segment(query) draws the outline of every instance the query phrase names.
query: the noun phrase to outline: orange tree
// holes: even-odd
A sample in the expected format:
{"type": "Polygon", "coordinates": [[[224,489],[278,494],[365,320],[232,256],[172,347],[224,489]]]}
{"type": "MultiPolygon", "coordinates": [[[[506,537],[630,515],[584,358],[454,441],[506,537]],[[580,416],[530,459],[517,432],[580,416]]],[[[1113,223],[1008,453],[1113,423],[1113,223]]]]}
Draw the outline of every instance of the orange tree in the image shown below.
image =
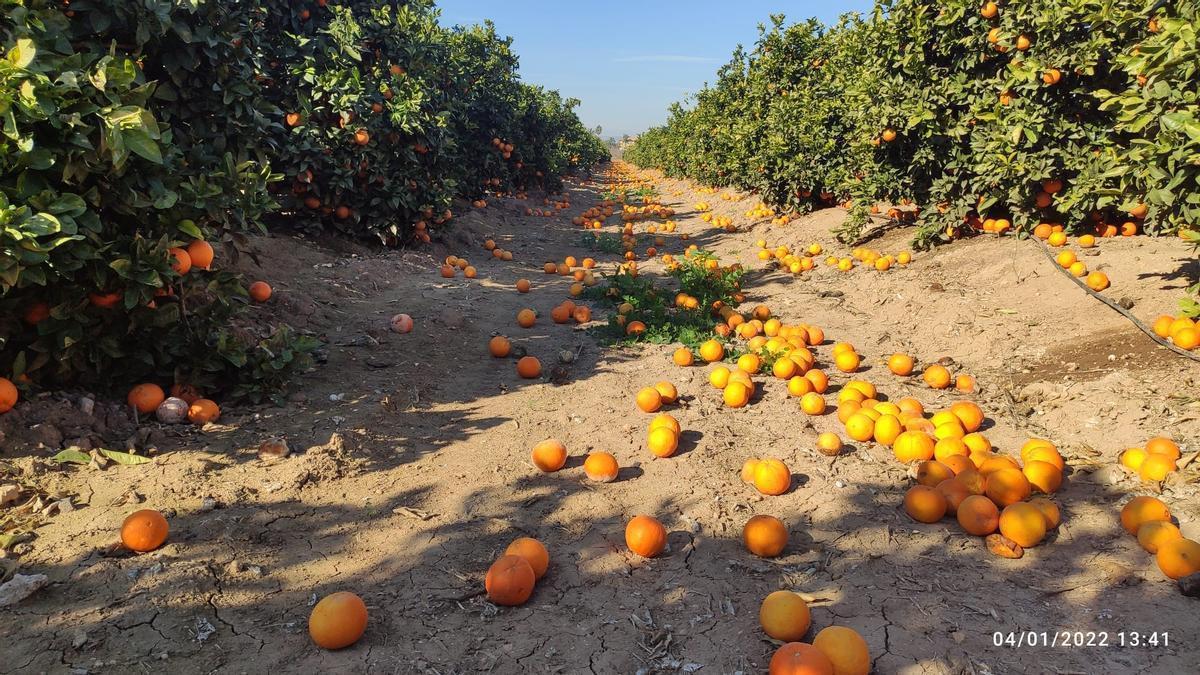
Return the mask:
{"type": "Polygon", "coordinates": [[[209,391],[254,398],[270,395],[294,372],[305,367],[313,343],[283,326],[263,326],[238,319],[247,302],[243,280],[227,271],[247,233],[262,230],[264,221],[335,229],[392,243],[429,236],[429,228],[449,220],[451,199],[557,179],[558,173],[589,165],[607,156],[599,142],[582,128],[568,101],[516,81],[515,58],[490,27],[449,31],[437,25],[433,3],[356,0],[297,3],[274,0],[246,1],[92,0],[67,4],[45,0],[0,0],[0,244],[0,372],[23,383],[113,386],[139,379],[185,382],[209,391]],[[201,240],[217,245],[216,271],[187,266],[186,249],[201,240]]]}
{"type": "Polygon", "coordinates": [[[910,199],[920,204],[917,243],[928,244],[961,234],[985,219],[1007,220],[1021,234],[1046,221],[1077,230],[1134,222],[1146,233],[1168,233],[1195,221],[1198,196],[1195,174],[1195,4],[1130,0],[1068,0],[984,3],[973,0],[881,0],[867,17],[847,17],[829,29],[808,22],[787,26],[776,16],[749,54],[740,51],[688,108],[675,106],[666,125],[645,133],[626,155],[634,162],[711,183],[758,191],[775,206],[802,210],[807,195],[854,202],[854,213],[842,237],[858,238],[870,203],[910,199]]]}
{"type": "Polygon", "coordinates": [[[7,55],[0,63],[0,116],[4,119],[0,161],[0,367],[21,381],[50,384],[74,381],[105,388],[118,380],[175,377],[205,388],[225,388],[252,397],[262,396],[304,358],[281,365],[274,360],[282,353],[302,355],[306,348],[285,329],[251,332],[232,328],[245,292],[237,276],[188,267],[186,249],[193,241],[245,231],[272,205],[264,189],[270,173],[235,150],[254,137],[254,112],[228,114],[228,124],[211,119],[224,87],[252,84],[248,71],[222,68],[236,36],[250,32],[250,14],[216,9],[218,2],[177,8],[170,2],[123,3],[90,2],[65,11],[59,3],[5,0],[0,3],[0,29],[7,55]],[[263,389],[246,383],[246,375],[268,368],[276,373],[263,389]],[[202,92],[192,108],[179,99],[190,91],[202,92]]]}
{"type": "Polygon", "coordinates": [[[270,0],[266,31],[267,95],[280,109],[274,137],[279,149],[275,166],[290,180],[280,195],[286,218],[311,228],[333,227],[356,236],[374,236],[391,246],[415,237],[428,241],[431,231],[452,219],[451,201],[455,196],[477,197],[487,188],[500,190],[531,185],[603,159],[608,154],[557,94],[542,92],[516,80],[516,58],[491,26],[447,30],[438,25],[433,2],[369,0],[307,4],[270,0]],[[576,145],[585,151],[565,154],[576,145]]]}

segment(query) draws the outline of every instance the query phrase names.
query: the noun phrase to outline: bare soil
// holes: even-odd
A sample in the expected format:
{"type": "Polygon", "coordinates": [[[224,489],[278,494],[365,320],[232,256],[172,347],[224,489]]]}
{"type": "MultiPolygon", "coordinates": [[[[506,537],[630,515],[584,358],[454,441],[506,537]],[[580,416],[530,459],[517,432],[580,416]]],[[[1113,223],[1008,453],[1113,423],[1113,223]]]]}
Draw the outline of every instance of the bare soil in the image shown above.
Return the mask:
{"type": "MultiPolygon", "coordinates": [[[[903,350],[925,363],[946,357],[979,380],[988,436],[1000,451],[1012,453],[1032,435],[1055,440],[1071,467],[1058,501],[1064,526],[1018,561],[996,558],[952,522],[918,525],[901,508],[910,477],[885,448],[865,443],[832,460],[813,450],[818,432],[842,430],[834,415],[806,417],[778,380],[764,378],[762,398],[743,410],[724,408],[703,367],[676,368],[669,345],[603,349],[584,328],[551,324],[548,311],[566,297],[569,279],[542,273],[543,262],[593,254],[611,272],[617,257],[587,250],[570,218],[597,202],[607,178],[570,183],[571,210],[555,218],[524,217],[527,202],[503,199],[460,218],[448,241],[430,251],[380,251],[277,235],[254,242],[259,263],[241,261],[248,273],[270,279],[277,296],[255,312],[281,317],[328,340],[327,361],[300,380],[287,406],[227,407],[220,421],[200,429],[133,421],[119,405],[100,401],[90,415],[79,409],[80,392],[45,395],[0,418],[0,467],[44,504],[69,496],[71,506],[40,518],[35,538],[8,551],[24,574],[47,574],[51,584],[17,606],[0,610],[0,673],[166,673],[763,672],[775,647],[758,628],[758,603],[782,587],[813,595],[813,632],[835,623],[861,632],[879,673],[1194,672],[1200,657],[1198,601],[1183,596],[1117,523],[1118,508],[1131,494],[1159,494],[1172,508],[1186,537],[1200,538],[1197,461],[1159,485],[1143,484],[1114,465],[1119,451],[1161,433],[1181,440],[1188,458],[1200,448],[1199,366],[1160,348],[1060,275],[1030,241],[978,237],[918,255],[906,269],[841,273],[823,265],[803,278],[768,270],[756,259],[756,239],[797,248],[815,242],[846,256],[830,233],[845,213],[830,208],[781,227],[745,221],[751,198],[728,203],[677,180],[655,180],[690,243],[667,234],[673,254],[692,242],[748,267],[749,304],[768,304],[786,322],[819,324],[831,340],[814,351],[827,363],[832,341],[851,341],[865,357],[863,376],[891,397],[913,395],[935,410],[957,398],[888,373],[883,359],[903,350]],[[527,606],[497,609],[482,596],[482,574],[512,538],[536,536],[551,550],[552,565],[527,606]],[[371,622],[362,641],[338,653],[317,649],[306,636],[306,617],[318,596],[351,589],[367,601],[371,622]],[[634,408],[633,393],[661,379],[675,382],[684,397],[673,413],[686,431],[681,454],[656,461],[641,444],[649,417],[634,408]],[[136,556],[113,547],[122,519],[136,508],[159,508],[170,518],[171,539],[156,552],[136,556]],[[768,561],[748,555],[740,541],[743,522],[758,512],[782,517],[792,534],[785,555],[768,561]],[[64,446],[132,445],[155,459],[141,466],[58,466],[47,459],[64,446]],[[782,458],[796,474],[789,494],[765,498],[737,478],[743,460],[759,456],[782,458]],[[656,515],[670,529],[668,554],[639,560],[624,547],[624,524],[639,512],[656,515]],[[495,333],[505,333],[546,365],[544,380],[519,380],[511,360],[490,358],[485,343],[495,333]],[[995,646],[995,633],[1101,632],[1106,646],[995,646]],[[563,440],[572,458],[562,472],[541,475],[528,462],[530,446],[549,436],[563,440]],[[624,467],[615,484],[588,483],[579,466],[591,450],[611,451],[624,467]],[[436,264],[446,253],[467,256],[479,269],[479,279],[441,279],[436,264]],[[741,233],[722,233],[702,222],[691,206],[702,199],[743,226],[741,233]],[[275,436],[285,438],[293,454],[280,460],[259,459],[258,445],[275,436]],[[1119,633],[1169,633],[1168,645],[1121,646],[1119,633]],[[413,315],[417,329],[404,336],[388,331],[388,319],[399,311],[413,315]],[[514,315],[528,305],[543,316],[532,330],[517,328],[514,315]],[[486,237],[515,253],[509,264],[484,255],[486,237]],[[521,296],[512,286],[521,276],[533,280],[534,292],[521,296]]],[[[1193,256],[1178,240],[1105,239],[1087,263],[1113,278],[1112,297],[1127,297],[1144,321],[1171,310],[1196,271],[1193,256]]],[[[894,229],[868,245],[883,251],[902,251],[912,232],[894,229]]]]}

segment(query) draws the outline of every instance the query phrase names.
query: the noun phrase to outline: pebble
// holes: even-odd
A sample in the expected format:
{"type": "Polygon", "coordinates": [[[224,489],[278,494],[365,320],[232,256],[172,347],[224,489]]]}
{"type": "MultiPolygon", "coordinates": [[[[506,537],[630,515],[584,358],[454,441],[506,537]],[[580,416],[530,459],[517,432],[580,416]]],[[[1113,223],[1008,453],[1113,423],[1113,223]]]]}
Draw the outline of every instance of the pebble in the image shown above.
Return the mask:
{"type": "Polygon", "coordinates": [[[0,507],[5,506],[11,503],[16,503],[19,498],[21,490],[20,487],[14,484],[5,484],[0,486],[0,507]]]}

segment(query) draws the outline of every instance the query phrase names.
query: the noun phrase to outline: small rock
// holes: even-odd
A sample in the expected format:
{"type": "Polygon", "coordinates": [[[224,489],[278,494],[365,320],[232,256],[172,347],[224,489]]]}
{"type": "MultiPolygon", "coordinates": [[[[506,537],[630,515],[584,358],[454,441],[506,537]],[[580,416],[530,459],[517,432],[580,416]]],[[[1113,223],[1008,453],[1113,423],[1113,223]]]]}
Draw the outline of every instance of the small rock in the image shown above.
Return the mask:
{"type": "Polygon", "coordinates": [[[567,364],[572,363],[575,359],[575,353],[571,350],[560,350],[559,354],[559,358],[562,363],[567,364]]]}
{"type": "Polygon", "coordinates": [[[85,396],[80,398],[78,404],[81,411],[87,415],[92,415],[95,407],[95,399],[85,396]]]}
{"type": "Polygon", "coordinates": [[[1200,573],[1196,573],[1180,578],[1178,582],[1181,591],[1185,596],[1192,597],[1200,597],[1200,573]]]}
{"type": "Polygon", "coordinates": [[[16,605],[18,603],[29,597],[48,584],[49,580],[47,576],[42,574],[28,575],[17,574],[9,581],[0,586],[0,608],[16,605]]]}
{"type": "Polygon", "coordinates": [[[332,402],[339,402],[345,399],[345,393],[338,393],[336,394],[330,394],[328,399],[332,402]]]}
{"type": "Polygon", "coordinates": [[[0,486],[0,507],[6,506],[12,503],[16,503],[19,499],[21,491],[20,487],[14,484],[5,484],[0,486]]]}
{"type": "Polygon", "coordinates": [[[1135,302],[1132,298],[1126,296],[1122,296],[1117,302],[1118,305],[1127,310],[1133,309],[1135,302]]]}
{"type": "Polygon", "coordinates": [[[264,441],[259,445],[258,455],[260,459],[277,459],[285,457],[291,453],[285,438],[272,438],[264,441]]]}
{"type": "Polygon", "coordinates": [[[89,639],[87,633],[81,630],[77,630],[73,633],[72,642],[72,646],[74,649],[78,649],[85,645],[89,639]]]}
{"type": "Polygon", "coordinates": [[[1103,485],[1114,485],[1125,479],[1125,473],[1123,467],[1116,464],[1112,464],[1103,467],[1092,473],[1090,477],[1093,482],[1103,485]]]}
{"type": "Polygon", "coordinates": [[[217,500],[210,496],[205,496],[202,500],[200,507],[199,506],[198,512],[203,513],[209,512],[214,510],[217,508],[218,504],[217,500]]]}

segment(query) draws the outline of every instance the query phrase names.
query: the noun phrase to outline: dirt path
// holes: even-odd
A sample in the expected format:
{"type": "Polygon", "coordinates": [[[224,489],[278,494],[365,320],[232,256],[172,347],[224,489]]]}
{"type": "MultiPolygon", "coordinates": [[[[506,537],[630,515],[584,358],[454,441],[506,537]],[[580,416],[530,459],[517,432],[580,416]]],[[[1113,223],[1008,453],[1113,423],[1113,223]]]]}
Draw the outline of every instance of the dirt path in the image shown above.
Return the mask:
{"type": "MultiPolygon", "coordinates": [[[[1190,672],[1200,658],[1196,600],[1184,598],[1115,522],[1123,498],[1150,488],[1107,468],[1122,449],[1164,432],[1197,451],[1199,368],[1156,347],[1058,275],[1029,242],[977,238],[917,257],[907,269],[843,274],[823,266],[803,279],[759,269],[754,241],[843,251],[828,232],[843,215],[830,209],[780,228],[763,221],[734,234],[718,233],[690,209],[700,199],[742,224],[751,201],[726,202],[679,182],[658,179],[659,192],[692,242],[748,267],[749,304],[766,303],[787,322],[820,325],[831,340],[814,351],[825,362],[833,340],[850,340],[866,358],[864,376],[890,396],[914,395],[933,410],[955,398],[891,376],[881,359],[901,349],[926,362],[948,356],[978,379],[991,442],[1010,453],[1031,435],[1052,438],[1073,469],[1057,499],[1065,526],[1019,561],[994,558],[954,524],[916,525],[900,507],[910,479],[885,448],[867,444],[833,460],[814,451],[816,433],[842,430],[834,416],[807,418],[777,379],[765,381],[763,398],[744,410],[725,409],[702,367],[676,368],[666,345],[634,350],[600,348],[584,329],[551,324],[548,311],[566,297],[569,279],[541,272],[544,261],[592,255],[610,272],[617,257],[585,249],[571,218],[598,201],[600,185],[571,184],[572,209],[554,218],[525,217],[526,202],[507,200],[463,217],[445,254],[464,255],[479,267],[479,279],[441,279],[430,254],[328,249],[285,236],[255,243],[279,298],[273,310],[329,340],[328,361],[302,380],[288,406],[234,411],[206,430],[152,427],[141,440],[160,449],[153,464],[131,467],[49,469],[42,451],[21,453],[14,464],[50,491],[72,496],[76,510],[53,517],[19,553],[23,572],[48,574],[53,584],[15,609],[0,610],[0,672],[295,672],[500,673],[763,672],[774,648],[757,625],[758,604],[771,591],[785,587],[814,595],[813,632],[836,622],[863,633],[880,673],[1190,672]],[[527,606],[498,610],[482,598],[482,572],[519,535],[536,536],[551,549],[552,567],[527,606]],[[342,652],[319,651],[306,636],[306,619],[316,596],[351,589],[367,600],[372,620],[363,641],[342,652]],[[682,453],[655,461],[641,445],[648,418],[633,406],[636,389],[661,380],[674,381],[684,398],[674,414],[685,429],[682,453]],[[136,505],[161,509],[171,518],[172,539],[158,552],[136,556],[109,550],[121,521],[136,505]],[[789,524],[791,543],[782,557],[766,561],[746,554],[740,540],[743,522],[756,513],[774,514],[789,524]],[[745,458],[777,456],[794,470],[796,488],[782,497],[764,498],[737,478],[745,458]],[[669,555],[639,560],[623,546],[624,524],[637,513],[655,514],[669,527],[669,555]],[[994,647],[994,632],[1107,631],[1108,647],[994,647]],[[510,360],[490,359],[485,343],[497,331],[540,358],[555,380],[520,380],[510,360]],[[551,435],[564,441],[572,457],[563,473],[537,474],[528,463],[529,447],[551,435]],[[590,450],[611,451],[625,468],[615,484],[587,483],[579,467],[590,450]],[[1135,647],[1118,645],[1120,631],[1169,632],[1169,645],[1135,647]],[[275,435],[286,438],[294,454],[283,460],[259,460],[256,446],[275,435]],[[413,315],[417,329],[407,336],[387,332],[387,319],[399,311],[413,315]],[[484,257],[486,237],[515,253],[510,264],[484,257]],[[514,315],[528,305],[542,315],[534,329],[518,329],[514,315]],[[517,294],[514,282],[531,278],[533,293],[517,294]],[[578,354],[572,364],[558,364],[563,350],[578,354]]],[[[1188,280],[1177,275],[1190,257],[1177,241],[1106,239],[1088,267],[1104,269],[1143,318],[1170,310],[1188,280]]],[[[1195,464],[1161,489],[1187,536],[1200,538],[1195,464]]],[[[900,251],[908,235],[901,230],[870,244],[879,250],[900,251]]],[[[666,250],[678,254],[686,244],[672,236],[666,250]]],[[[36,424],[35,411],[9,425],[36,424]]]]}

